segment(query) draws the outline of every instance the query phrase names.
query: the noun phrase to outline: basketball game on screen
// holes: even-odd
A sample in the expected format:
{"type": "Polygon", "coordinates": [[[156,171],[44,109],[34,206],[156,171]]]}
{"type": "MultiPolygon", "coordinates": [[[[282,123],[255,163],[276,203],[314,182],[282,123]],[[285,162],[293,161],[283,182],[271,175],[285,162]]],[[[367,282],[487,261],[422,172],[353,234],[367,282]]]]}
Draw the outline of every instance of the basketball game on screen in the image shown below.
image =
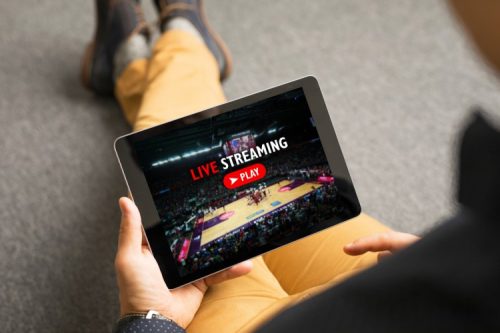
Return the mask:
{"type": "Polygon", "coordinates": [[[310,230],[316,224],[342,212],[344,208],[338,199],[336,181],[328,163],[302,89],[297,89],[285,94],[270,98],[234,111],[203,120],[190,127],[177,130],[136,144],[136,149],[159,215],[161,219],[162,231],[177,264],[180,276],[188,274],[246,253],[251,253],[265,244],[280,243],[288,236],[301,230],[310,230]]]}

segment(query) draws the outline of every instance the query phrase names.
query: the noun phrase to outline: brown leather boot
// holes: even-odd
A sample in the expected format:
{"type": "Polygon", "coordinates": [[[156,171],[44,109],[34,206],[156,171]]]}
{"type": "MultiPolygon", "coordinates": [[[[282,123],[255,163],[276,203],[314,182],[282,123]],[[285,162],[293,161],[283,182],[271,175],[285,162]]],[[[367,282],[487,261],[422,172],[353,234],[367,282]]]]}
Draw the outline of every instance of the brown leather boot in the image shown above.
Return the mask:
{"type": "Polygon", "coordinates": [[[203,0],[154,0],[155,5],[159,13],[160,19],[160,30],[163,31],[166,24],[173,18],[178,17],[182,17],[190,21],[198,31],[202,37],[205,43],[214,56],[219,66],[221,81],[225,80],[230,74],[232,70],[232,58],[228,49],[219,35],[209,25],[203,4],[203,0]]]}
{"type": "Polygon", "coordinates": [[[90,42],[85,51],[83,58],[81,70],[81,79],[84,86],[98,94],[103,95],[113,95],[114,90],[113,67],[114,56],[119,46],[134,33],[140,33],[149,38],[149,30],[145,22],[139,1],[133,0],[95,0],[97,25],[93,41],[90,42]]]}

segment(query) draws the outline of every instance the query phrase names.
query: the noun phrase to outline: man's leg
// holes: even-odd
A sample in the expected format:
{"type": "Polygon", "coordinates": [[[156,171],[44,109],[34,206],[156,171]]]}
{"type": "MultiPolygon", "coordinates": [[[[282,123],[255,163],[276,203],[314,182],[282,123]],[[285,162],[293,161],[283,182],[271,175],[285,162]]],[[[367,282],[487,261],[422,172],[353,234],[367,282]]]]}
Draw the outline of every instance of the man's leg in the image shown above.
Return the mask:
{"type": "Polygon", "coordinates": [[[142,103],[142,99],[146,86],[147,68],[148,70],[149,60],[144,58],[145,59],[137,59],[131,62],[123,71],[117,79],[115,85],[115,96],[120,105],[126,119],[128,123],[133,127],[136,122],[138,113],[142,103]]]}
{"type": "Polygon", "coordinates": [[[314,290],[318,287],[324,287],[340,281],[361,270],[377,263],[377,254],[369,253],[355,257],[344,254],[343,246],[361,237],[376,233],[388,231],[390,229],[364,213],[360,216],[288,245],[264,255],[264,260],[283,288],[288,294],[292,295],[314,290]]]}
{"type": "Polygon", "coordinates": [[[192,324],[188,329],[188,333],[207,332],[250,333],[279,312],[347,278],[353,274],[369,267],[377,262],[377,254],[369,253],[355,257],[345,255],[342,247],[360,237],[389,230],[390,229],[369,216],[362,214],[356,218],[271,252],[254,260],[255,268],[250,274],[221,284],[212,288],[207,294],[192,324]]]}
{"type": "MultiPolygon", "coordinates": [[[[181,30],[172,30],[163,34],[156,44],[149,62],[138,60],[131,63],[117,80],[115,93],[126,115],[133,123],[134,130],[138,130],[181,117],[185,116],[225,101],[219,78],[219,67],[212,54],[198,37],[181,30]],[[141,107],[136,107],[139,102],[141,107]]],[[[288,294],[284,292],[279,283],[264,263],[263,258],[253,259],[254,269],[247,275],[209,288],[198,312],[188,329],[190,333],[235,332],[258,317],[266,318],[288,304],[288,294]]]]}
{"type": "MultiPolygon", "coordinates": [[[[297,252],[291,254],[288,247],[276,251],[266,256],[271,272],[261,257],[254,260],[255,269],[246,276],[220,284],[209,289],[195,318],[188,329],[190,333],[203,332],[227,332],[246,331],[255,327],[283,308],[300,300],[307,289],[332,280],[355,269],[374,263],[373,256],[368,255],[353,259],[348,257],[341,252],[341,246],[355,238],[377,231],[386,230],[382,226],[365,218],[363,222],[353,223],[349,222],[350,227],[339,226],[317,235],[291,245],[297,252]],[[316,270],[318,260],[313,256],[326,258],[337,264],[332,271],[316,270]],[[299,259],[310,267],[311,277],[301,276],[304,266],[290,265],[299,259]],[[337,250],[327,250],[330,240],[337,250]],[[323,243],[319,251],[316,243],[321,239],[323,243]],[[307,279],[309,283],[296,283],[302,279],[307,279]],[[293,297],[289,297],[288,293],[299,293],[293,297]],[[288,288],[287,293],[281,286],[288,288]],[[278,275],[279,281],[272,274],[278,275]],[[286,278],[289,273],[293,278],[286,278]]],[[[157,42],[150,61],[136,60],[127,67],[117,81],[115,92],[127,116],[136,131],[181,117],[223,102],[224,97],[219,80],[220,76],[218,64],[210,52],[199,38],[181,30],[172,30],[165,33],[157,42]]]]}
{"type": "Polygon", "coordinates": [[[224,102],[225,98],[219,79],[219,70],[217,62],[202,40],[190,33],[180,30],[171,30],[163,34],[156,43],[149,65],[145,84],[147,88],[143,92],[142,102],[133,126],[136,131],[179,118],[224,102]]]}
{"type": "Polygon", "coordinates": [[[131,62],[123,71],[116,81],[115,88],[115,95],[122,108],[124,115],[135,131],[150,127],[179,118],[224,102],[225,98],[219,79],[219,68],[213,56],[200,38],[182,30],[170,30],[162,35],[156,43],[150,60],[146,59],[138,59],[131,62]]]}
{"type": "Polygon", "coordinates": [[[279,283],[263,261],[262,256],[252,260],[254,266],[251,272],[244,276],[218,284],[209,288],[193,321],[187,329],[188,333],[230,333],[246,331],[245,327],[259,325],[287,306],[290,302],[288,294],[282,289],[279,283]]]}

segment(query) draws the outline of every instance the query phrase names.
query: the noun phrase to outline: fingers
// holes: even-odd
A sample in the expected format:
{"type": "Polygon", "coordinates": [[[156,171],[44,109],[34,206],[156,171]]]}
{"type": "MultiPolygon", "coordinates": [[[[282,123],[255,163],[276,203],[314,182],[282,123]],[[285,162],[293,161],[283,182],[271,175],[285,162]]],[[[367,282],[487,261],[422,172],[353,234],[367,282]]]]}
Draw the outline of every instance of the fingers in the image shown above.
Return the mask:
{"type": "Polygon", "coordinates": [[[350,255],[360,255],[367,252],[372,251],[380,251],[391,250],[391,233],[379,233],[372,235],[360,238],[349,244],[344,247],[345,252],[350,255]]]}
{"type": "Polygon", "coordinates": [[[142,244],[142,228],[140,214],[135,204],[129,198],[123,197],[119,199],[119,204],[122,214],[119,236],[118,251],[119,252],[140,251],[142,244]]]}
{"type": "Polygon", "coordinates": [[[380,233],[361,238],[349,244],[344,247],[344,252],[350,255],[360,255],[369,252],[373,252],[388,251],[393,252],[408,246],[420,238],[410,234],[391,231],[390,232],[380,233]]]}
{"type": "Polygon", "coordinates": [[[377,261],[379,262],[391,256],[393,254],[389,251],[380,251],[382,252],[378,252],[377,257],[377,261]]]}
{"type": "Polygon", "coordinates": [[[236,278],[240,276],[244,275],[250,272],[253,267],[252,261],[248,260],[231,267],[228,269],[208,277],[204,279],[207,286],[208,286],[220,283],[230,279],[236,278]]]}

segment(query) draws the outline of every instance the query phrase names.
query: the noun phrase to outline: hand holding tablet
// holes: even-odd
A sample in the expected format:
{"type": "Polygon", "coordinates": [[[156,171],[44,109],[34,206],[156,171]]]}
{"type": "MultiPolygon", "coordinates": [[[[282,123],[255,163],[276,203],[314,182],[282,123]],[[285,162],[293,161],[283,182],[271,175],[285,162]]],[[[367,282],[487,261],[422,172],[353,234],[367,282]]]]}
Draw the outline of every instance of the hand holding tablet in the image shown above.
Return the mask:
{"type": "Polygon", "coordinates": [[[119,203],[122,214],[119,241],[115,263],[120,293],[120,317],[135,313],[144,313],[153,309],[184,328],[188,326],[199,307],[205,292],[209,286],[246,274],[252,269],[252,262],[247,260],[226,270],[210,276],[206,278],[173,290],[169,290],[164,281],[158,265],[152,254],[147,248],[147,243],[142,236],[141,218],[136,206],[129,198],[121,198],[119,203]]]}
{"type": "Polygon", "coordinates": [[[142,222],[149,245],[168,287],[175,288],[194,281],[271,250],[359,215],[361,210],[317,82],[313,77],[308,77],[206,110],[191,116],[118,138],[115,143],[115,149],[128,186],[142,217],[142,222]]]}

